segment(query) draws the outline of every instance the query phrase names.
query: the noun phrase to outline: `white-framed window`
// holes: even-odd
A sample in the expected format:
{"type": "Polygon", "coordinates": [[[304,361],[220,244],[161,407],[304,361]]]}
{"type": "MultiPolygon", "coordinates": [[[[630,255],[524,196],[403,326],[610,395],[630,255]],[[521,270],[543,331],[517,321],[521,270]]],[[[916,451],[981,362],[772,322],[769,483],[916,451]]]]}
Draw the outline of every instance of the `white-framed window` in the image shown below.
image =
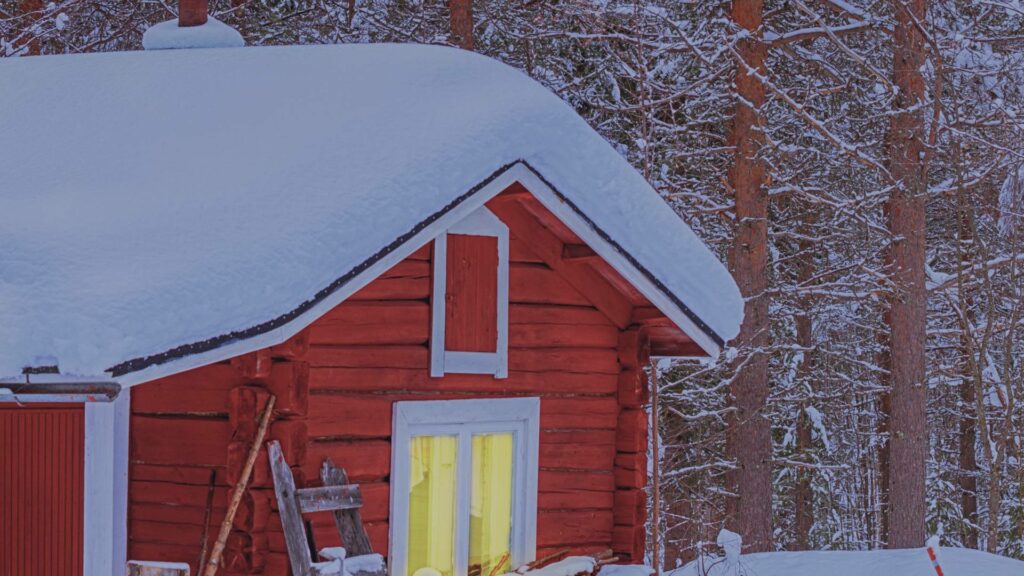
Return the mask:
{"type": "Polygon", "coordinates": [[[497,378],[507,378],[508,352],[509,248],[509,232],[507,226],[486,208],[482,207],[437,236],[434,241],[431,346],[431,376],[440,377],[447,373],[493,374],[497,378]]]}
{"type": "Polygon", "coordinates": [[[505,573],[534,559],[536,548],[537,489],[540,402],[538,398],[516,398],[396,402],[392,443],[390,542],[391,576],[487,576],[492,573],[505,573]]]}

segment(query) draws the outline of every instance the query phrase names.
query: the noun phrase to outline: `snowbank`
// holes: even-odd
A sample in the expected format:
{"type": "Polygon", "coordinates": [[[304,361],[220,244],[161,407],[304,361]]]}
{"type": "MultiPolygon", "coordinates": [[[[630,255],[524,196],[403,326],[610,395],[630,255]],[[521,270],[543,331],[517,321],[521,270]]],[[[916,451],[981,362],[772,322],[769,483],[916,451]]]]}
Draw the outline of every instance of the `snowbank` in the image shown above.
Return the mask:
{"type": "MultiPolygon", "coordinates": [[[[817,551],[760,553],[739,556],[739,576],[937,576],[925,549],[919,549],[866,551],[817,551]]],[[[1024,576],[1024,562],[974,550],[955,548],[941,548],[940,558],[945,576],[1024,576]]],[[[733,576],[722,558],[702,561],[696,561],[670,573],[671,576],[733,576]]]]}
{"type": "MultiPolygon", "coordinates": [[[[37,356],[55,356],[63,373],[95,375],[123,362],[247,330],[288,314],[507,165],[524,160],[725,341],[738,333],[743,301],[727,270],[633,168],[561,100],[517,70],[473,53],[441,47],[379,44],[151,51],[0,59],[0,150],[0,247],[0,375],[16,375],[37,356]]],[[[234,354],[274,343],[247,341],[234,354]]],[[[160,368],[165,374],[191,367],[180,363],[160,368]]]]}

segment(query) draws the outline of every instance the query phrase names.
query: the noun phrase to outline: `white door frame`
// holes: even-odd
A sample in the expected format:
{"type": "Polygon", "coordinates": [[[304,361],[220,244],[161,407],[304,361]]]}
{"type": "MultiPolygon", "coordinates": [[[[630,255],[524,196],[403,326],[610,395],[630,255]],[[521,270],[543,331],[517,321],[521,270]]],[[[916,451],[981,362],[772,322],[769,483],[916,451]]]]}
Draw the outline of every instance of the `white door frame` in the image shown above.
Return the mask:
{"type": "Polygon", "coordinates": [[[19,395],[0,392],[0,402],[12,401],[40,405],[54,403],[83,405],[84,433],[83,490],[83,576],[125,576],[127,568],[127,543],[130,389],[124,386],[112,401],[83,401],[81,396],[57,394],[31,394],[19,395]]]}

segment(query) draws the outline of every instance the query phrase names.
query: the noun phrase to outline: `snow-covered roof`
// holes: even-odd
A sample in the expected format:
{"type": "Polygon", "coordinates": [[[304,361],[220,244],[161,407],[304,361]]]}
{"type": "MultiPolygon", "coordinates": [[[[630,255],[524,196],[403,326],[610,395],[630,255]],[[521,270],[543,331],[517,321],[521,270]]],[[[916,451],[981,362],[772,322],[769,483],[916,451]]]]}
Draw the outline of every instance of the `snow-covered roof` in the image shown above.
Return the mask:
{"type": "Polygon", "coordinates": [[[475,195],[491,184],[528,171],[555,190],[569,207],[645,276],[698,329],[695,340],[712,349],[736,335],[742,316],[742,299],[727,270],[628,163],[557,97],[515,69],[472,53],[441,47],[380,44],[134,52],[4,59],[0,63],[0,215],[0,375],[15,374],[41,356],[56,358],[63,373],[98,374],[113,368],[123,384],[142,381],[283,341],[328,309],[410,243],[425,243],[461,204],[482,203],[475,195]]]}

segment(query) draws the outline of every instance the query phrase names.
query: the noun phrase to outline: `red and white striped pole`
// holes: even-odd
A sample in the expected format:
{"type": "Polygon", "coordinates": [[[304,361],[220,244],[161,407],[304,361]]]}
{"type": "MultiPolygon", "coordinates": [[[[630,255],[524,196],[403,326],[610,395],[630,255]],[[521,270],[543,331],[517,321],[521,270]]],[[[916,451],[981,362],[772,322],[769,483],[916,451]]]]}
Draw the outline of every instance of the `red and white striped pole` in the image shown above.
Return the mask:
{"type": "Polygon", "coordinates": [[[937,576],[944,576],[944,574],[938,554],[939,546],[939,536],[934,536],[928,540],[926,544],[926,549],[929,557],[932,563],[937,576]]]}

